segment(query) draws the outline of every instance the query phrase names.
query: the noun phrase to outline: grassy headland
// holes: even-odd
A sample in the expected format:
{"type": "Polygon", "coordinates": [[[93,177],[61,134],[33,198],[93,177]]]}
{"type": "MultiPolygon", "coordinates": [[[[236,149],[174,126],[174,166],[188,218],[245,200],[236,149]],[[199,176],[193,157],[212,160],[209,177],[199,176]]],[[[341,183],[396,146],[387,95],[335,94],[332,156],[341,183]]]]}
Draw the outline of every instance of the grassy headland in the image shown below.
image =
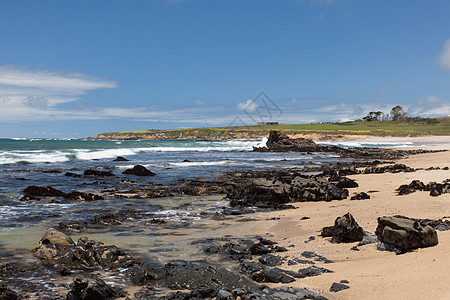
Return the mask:
{"type": "Polygon", "coordinates": [[[290,134],[315,134],[329,137],[345,135],[395,136],[411,136],[450,135],[450,117],[442,117],[444,118],[422,119],[411,119],[407,121],[375,121],[369,122],[360,120],[347,122],[335,123],[293,124],[265,125],[222,127],[200,128],[190,128],[170,130],[155,130],[133,131],[102,133],[92,138],[97,139],[141,140],[218,140],[241,139],[255,139],[267,136],[270,130],[278,130],[290,134]]]}

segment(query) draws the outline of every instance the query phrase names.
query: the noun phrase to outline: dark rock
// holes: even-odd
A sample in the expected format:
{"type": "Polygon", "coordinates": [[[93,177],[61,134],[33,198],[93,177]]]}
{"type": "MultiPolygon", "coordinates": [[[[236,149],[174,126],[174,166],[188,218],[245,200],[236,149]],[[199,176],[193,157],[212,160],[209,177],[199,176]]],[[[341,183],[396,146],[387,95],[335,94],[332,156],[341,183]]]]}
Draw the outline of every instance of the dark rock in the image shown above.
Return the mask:
{"type": "Polygon", "coordinates": [[[279,268],[268,268],[266,267],[261,271],[252,275],[252,279],[259,282],[263,282],[284,283],[289,283],[295,281],[295,278],[287,274],[290,272],[281,269],[279,268]]]}
{"type": "Polygon", "coordinates": [[[279,265],[280,265],[283,263],[283,259],[281,257],[270,254],[264,254],[257,260],[261,263],[265,265],[273,267],[279,265]]]}
{"type": "Polygon", "coordinates": [[[338,183],[335,185],[339,188],[350,188],[359,187],[359,185],[353,180],[346,177],[345,177],[341,179],[340,179],[338,183]]]}
{"type": "Polygon", "coordinates": [[[342,290],[348,289],[351,288],[347,285],[340,283],[333,283],[330,289],[330,292],[338,292],[342,290]]]}
{"type": "Polygon", "coordinates": [[[328,259],[327,258],[323,256],[318,254],[311,251],[305,251],[301,253],[302,256],[306,258],[311,258],[315,261],[318,261],[326,263],[333,263],[333,261],[328,259]]]}
{"type": "Polygon", "coordinates": [[[66,172],[65,175],[65,176],[69,177],[78,178],[82,177],[82,175],[70,172],[66,172]]]}
{"type": "Polygon", "coordinates": [[[194,289],[200,286],[214,287],[217,291],[223,288],[228,290],[232,290],[238,288],[255,289],[256,285],[243,277],[220,267],[200,261],[193,262],[179,261],[174,261],[166,264],[167,278],[167,284],[169,288],[176,289],[194,289]]]}
{"type": "Polygon", "coordinates": [[[374,173],[377,174],[389,172],[391,173],[408,172],[413,172],[416,170],[403,164],[395,164],[393,165],[389,165],[380,167],[372,166],[365,169],[364,172],[366,174],[370,174],[374,173]]]}
{"type": "Polygon", "coordinates": [[[115,159],[113,160],[117,162],[129,161],[129,160],[121,156],[119,156],[115,159]]]}
{"type": "Polygon", "coordinates": [[[433,246],[438,244],[438,238],[435,229],[428,225],[424,226],[420,224],[420,222],[399,216],[386,216],[378,218],[378,226],[376,230],[376,234],[381,242],[389,244],[394,246],[402,252],[406,252],[407,250],[425,247],[433,246]]]}
{"type": "Polygon", "coordinates": [[[318,146],[316,143],[309,139],[300,138],[294,139],[289,138],[286,134],[282,133],[279,131],[271,130],[265,147],[257,148],[259,147],[254,147],[253,151],[262,152],[270,151],[281,152],[287,152],[291,151],[300,152],[315,152],[322,146],[318,146]]]}
{"type": "Polygon", "coordinates": [[[155,176],[156,174],[152,172],[143,166],[141,165],[137,165],[130,169],[128,169],[122,172],[124,174],[129,174],[139,176],[155,176]]]}
{"type": "Polygon", "coordinates": [[[324,273],[332,273],[333,271],[327,269],[322,267],[310,266],[310,267],[299,269],[297,276],[299,278],[311,277],[318,276],[324,273]]]}
{"type": "Polygon", "coordinates": [[[224,289],[220,289],[216,295],[216,300],[235,300],[235,298],[232,292],[228,291],[224,289]]]}
{"type": "Polygon", "coordinates": [[[70,284],[70,289],[66,297],[67,300],[102,300],[111,299],[115,297],[117,293],[114,289],[109,286],[101,279],[97,277],[91,277],[84,275],[80,275],[75,278],[72,284],[70,284]]]}
{"type": "Polygon", "coordinates": [[[0,286],[0,299],[3,300],[14,300],[19,299],[19,297],[17,293],[12,290],[5,284],[1,283],[0,286]]]}
{"type": "Polygon", "coordinates": [[[257,243],[253,245],[249,248],[249,253],[255,255],[260,255],[267,254],[272,252],[271,250],[261,243],[257,243]]]}
{"type": "Polygon", "coordinates": [[[126,274],[129,279],[134,283],[140,285],[146,284],[146,283],[155,281],[156,280],[161,280],[166,278],[166,272],[165,267],[157,263],[153,263],[153,265],[142,263],[134,263],[133,266],[126,270],[126,274]]]}
{"type": "Polygon", "coordinates": [[[90,169],[88,169],[84,171],[84,175],[87,176],[94,176],[103,177],[107,177],[116,176],[110,171],[105,171],[90,169]]]}
{"type": "Polygon", "coordinates": [[[358,193],[352,196],[350,200],[363,200],[372,198],[368,194],[364,192],[359,192],[361,193],[358,193]]]}
{"type": "Polygon", "coordinates": [[[83,200],[87,201],[100,200],[104,200],[104,196],[103,198],[102,196],[90,193],[86,193],[77,191],[73,191],[73,192],[65,194],[64,197],[65,199],[72,200],[83,200]]]}
{"type": "Polygon", "coordinates": [[[334,226],[328,227],[323,227],[321,235],[325,237],[332,237],[331,242],[336,243],[350,242],[361,241],[365,235],[365,231],[358,225],[351,214],[347,213],[346,215],[336,218],[334,226]]]}
{"type": "Polygon", "coordinates": [[[28,187],[24,189],[24,193],[27,195],[42,197],[62,197],[66,194],[65,193],[50,186],[45,187],[33,186],[29,186],[28,187]]]}
{"type": "Polygon", "coordinates": [[[238,269],[241,273],[249,274],[249,275],[257,272],[262,271],[263,267],[260,263],[255,262],[245,259],[244,259],[240,261],[238,269]]]}

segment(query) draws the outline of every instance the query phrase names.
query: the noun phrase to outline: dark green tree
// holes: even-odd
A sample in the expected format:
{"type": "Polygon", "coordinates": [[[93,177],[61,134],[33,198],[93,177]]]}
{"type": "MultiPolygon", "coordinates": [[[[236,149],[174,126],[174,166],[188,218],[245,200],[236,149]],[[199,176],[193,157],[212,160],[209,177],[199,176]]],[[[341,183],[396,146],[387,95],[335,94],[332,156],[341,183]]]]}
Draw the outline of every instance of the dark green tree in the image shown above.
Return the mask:
{"type": "Polygon", "coordinates": [[[393,107],[390,114],[392,119],[392,121],[402,121],[406,119],[406,116],[407,114],[401,106],[397,105],[398,106],[393,107]]]}

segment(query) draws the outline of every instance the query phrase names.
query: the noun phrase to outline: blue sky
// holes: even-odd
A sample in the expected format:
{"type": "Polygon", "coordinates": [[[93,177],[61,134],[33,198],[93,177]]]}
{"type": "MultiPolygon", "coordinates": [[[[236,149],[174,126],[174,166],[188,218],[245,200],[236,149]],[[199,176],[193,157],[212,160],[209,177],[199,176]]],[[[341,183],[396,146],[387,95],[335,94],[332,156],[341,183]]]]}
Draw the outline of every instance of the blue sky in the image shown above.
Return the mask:
{"type": "Polygon", "coordinates": [[[395,1],[363,0],[106,0],[81,1],[18,0],[0,2],[0,137],[87,137],[102,132],[132,130],[216,126],[274,120],[283,123],[302,123],[358,119],[374,109],[389,112],[394,105],[402,105],[410,115],[450,116],[450,1],[399,0],[395,1]],[[271,99],[256,98],[262,91],[271,99]],[[262,106],[269,103],[271,115],[262,106]]]}

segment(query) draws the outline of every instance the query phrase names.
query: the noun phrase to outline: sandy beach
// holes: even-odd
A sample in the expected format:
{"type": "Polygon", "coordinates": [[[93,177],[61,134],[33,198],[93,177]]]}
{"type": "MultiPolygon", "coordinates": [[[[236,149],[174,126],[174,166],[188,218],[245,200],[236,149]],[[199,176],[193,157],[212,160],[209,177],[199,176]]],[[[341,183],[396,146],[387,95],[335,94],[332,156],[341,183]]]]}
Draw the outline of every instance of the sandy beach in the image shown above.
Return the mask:
{"type": "MultiPolygon", "coordinates": [[[[353,200],[347,199],[342,201],[294,203],[296,209],[267,213],[265,219],[280,218],[276,221],[268,222],[264,228],[258,228],[261,234],[269,234],[283,246],[296,245],[285,255],[298,258],[303,251],[313,251],[334,261],[332,264],[318,264],[335,272],[326,273],[319,276],[300,279],[294,282],[292,286],[306,288],[318,292],[331,299],[450,299],[448,268],[450,268],[450,231],[438,231],[439,245],[420,249],[400,255],[390,252],[377,250],[376,243],[358,247],[359,251],[351,250],[357,243],[331,244],[329,238],[319,237],[322,227],[333,225],[336,218],[350,212],[361,227],[373,234],[377,226],[377,218],[382,216],[403,215],[408,217],[437,219],[450,218],[450,194],[444,194],[437,197],[431,197],[428,192],[417,192],[407,195],[397,196],[395,191],[401,184],[407,184],[416,179],[421,180],[426,184],[432,181],[441,182],[450,177],[450,170],[419,170],[411,173],[360,174],[347,177],[357,181],[360,187],[349,189],[351,195],[357,192],[369,192],[371,199],[365,200],[353,200]],[[343,280],[348,280],[349,289],[334,293],[329,291],[333,282],[339,282],[343,280]],[[301,220],[304,216],[310,219],[301,220]],[[314,240],[308,241],[311,236],[314,240]]],[[[443,167],[450,166],[450,151],[415,155],[397,161],[413,168],[443,167]]],[[[450,141],[450,137],[427,137],[419,141],[440,142],[450,141]]],[[[429,148],[450,150],[450,145],[429,147],[429,148]]],[[[284,265],[285,269],[298,270],[298,265],[291,267],[284,265]]],[[[386,138],[371,138],[375,140],[386,140],[386,138]]],[[[417,138],[406,138],[417,142],[417,138]]],[[[393,141],[399,138],[388,138],[393,141]]]]}

